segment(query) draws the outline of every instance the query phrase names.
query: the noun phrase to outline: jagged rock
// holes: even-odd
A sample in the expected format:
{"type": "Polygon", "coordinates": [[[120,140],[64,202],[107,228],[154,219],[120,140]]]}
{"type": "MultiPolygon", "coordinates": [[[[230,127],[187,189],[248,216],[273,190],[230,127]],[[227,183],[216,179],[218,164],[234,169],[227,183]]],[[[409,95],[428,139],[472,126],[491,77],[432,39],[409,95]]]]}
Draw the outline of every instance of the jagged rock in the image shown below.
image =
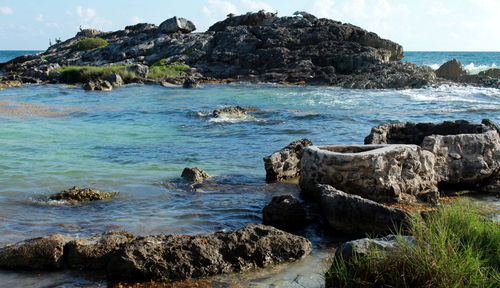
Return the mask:
{"type": "Polygon", "coordinates": [[[412,236],[396,236],[391,234],[381,238],[377,238],[373,239],[367,238],[359,239],[343,243],[335,252],[335,257],[340,257],[344,260],[347,261],[356,256],[363,256],[368,255],[371,251],[375,249],[378,251],[385,253],[389,253],[399,251],[406,245],[412,246],[416,246],[416,239],[412,236]]]}
{"type": "Polygon", "coordinates": [[[126,70],[127,72],[134,73],[138,76],[142,78],[147,78],[149,71],[149,67],[145,65],[139,64],[135,64],[127,67],[126,70]]]}
{"type": "Polygon", "coordinates": [[[310,253],[312,249],[311,243],[305,238],[287,233],[269,226],[259,225],[249,225],[231,232],[221,232],[205,235],[160,235],[139,237],[125,245],[125,247],[111,257],[107,267],[107,274],[110,279],[152,280],[167,281],[204,277],[222,273],[242,272],[259,267],[264,267],[273,264],[300,259],[310,253]]]}
{"type": "Polygon", "coordinates": [[[126,26],[125,29],[126,30],[136,31],[140,32],[144,32],[158,28],[155,24],[145,23],[138,23],[138,24],[126,26]]]}
{"type": "Polygon", "coordinates": [[[99,80],[101,79],[93,81],[93,80],[87,82],[83,85],[83,89],[87,91],[111,91],[113,87],[109,81],[105,80],[99,80]]]}
{"type": "Polygon", "coordinates": [[[184,168],[184,169],[181,176],[182,177],[187,181],[196,183],[203,182],[205,179],[210,178],[210,175],[204,171],[200,169],[196,168],[184,168]]]}
{"type": "Polygon", "coordinates": [[[487,70],[479,72],[478,75],[481,76],[485,76],[497,79],[500,79],[500,68],[492,68],[487,70]]]}
{"type": "Polygon", "coordinates": [[[301,202],[291,195],[282,195],[273,197],[271,202],[263,208],[263,224],[273,226],[279,229],[282,229],[286,231],[290,231],[296,229],[302,228],[306,221],[306,213],[304,208],[301,202]]]}
{"type": "Polygon", "coordinates": [[[298,177],[300,172],[300,162],[305,148],[313,144],[310,139],[304,138],[305,139],[298,140],[291,143],[282,149],[277,151],[270,155],[263,158],[266,172],[266,181],[278,181],[298,177]]]}
{"type": "Polygon", "coordinates": [[[196,30],[195,26],[192,22],[188,20],[183,18],[174,17],[169,19],[168,19],[160,24],[159,29],[161,32],[168,33],[178,33],[176,32],[185,33],[189,33],[196,30]]]}
{"type": "Polygon", "coordinates": [[[23,83],[21,81],[17,80],[3,80],[1,81],[0,82],[0,89],[3,88],[21,87],[22,87],[23,83]]]}
{"type": "Polygon", "coordinates": [[[8,246],[0,248],[0,268],[5,269],[25,269],[48,270],[58,269],[64,267],[64,260],[63,256],[64,250],[64,246],[71,238],[58,234],[36,238],[24,241],[8,246]]]}
{"type": "Polygon", "coordinates": [[[201,86],[192,78],[187,78],[183,83],[183,88],[196,88],[201,86]]]}
{"type": "Polygon", "coordinates": [[[419,123],[403,122],[380,125],[372,128],[370,135],[365,138],[366,144],[391,143],[398,144],[403,143],[420,145],[425,150],[429,151],[435,155],[435,171],[438,181],[442,186],[480,185],[487,179],[493,177],[500,172],[500,140],[498,132],[498,126],[490,120],[485,119],[481,124],[472,124],[463,120],[458,120],[454,122],[447,121],[438,124],[430,123],[419,123]]]}
{"type": "Polygon", "coordinates": [[[107,81],[114,87],[123,85],[124,83],[123,79],[122,78],[119,74],[114,73],[109,75],[104,79],[107,81]]]}
{"type": "Polygon", "coordinates": [[[118,192],[106,192],[90,188],[81,188],[74,186],[74,187],[49,196],[49,199],[54,200],[63,200],[71,202],[83,202],[101,200],[113,197],[119,194],[118,192]]]}
{"type": "Polygon", "coordinates": [[[383,234],[393,231],[401,227],[406,227],[410,216],[407,212],[399,209],[389,207],[361,197],[360,196],[347,194],[328,185],[316,185],[313,191],[314,197],[321,207],[321,212],[331,227],[336,230],[351,234],[364,234],[368,233],[383,234]]]}
{"type": "Polygon", "coordinates": [[[64,252],[68,267],[71,269],[86,270],[101,270],[105,269],[109,261],[110,255],[118,251],[135,238],[135,236],[127,232],[114,232],[112,231],[95,237],[83,238],[78,238],[70,241],[66,244],[64,252]]]}
{"type": "Polygon", "coordinates": [[[223,116],[228,116],[232,117],[245,116],[246,114],[246,109],[243,108],[239,106],[231,106],[229,107],[221,108],[219,109],[215,109],[212,114],[213,117],[215,118],[223,116]]]}
{"type": "Polygon", "coordinates": [[[99,36],[104,33],[103,32],[99,30],[95,29],[83,29],[78,32],[75,37],[80,37],[82,38],[93,37],[99,36]]]}
{"type": "Polygon", "coordinates": [[[434,172],[435,156],[429,152],[416,145],[331,145],[329,146],[312,146],[305,148],[300,165],[300,184],[304,195],[310,195],[316,184],[327,184],[351,194],[355,194],[371,200],[385,202],[413,202],[420,193],[437,193],[437,179],[434,172]]]}
{"type": "Polygon", "coordinates": [[[243,15],[230,17],[222,21],[216,23],[210,27],[209,27],[208,31],[223,31],[226,27],[245,26],[258,26],[264,23],[265,20],[272,19],[278,15],[274,13],[265,12],[264,10],[261,10],[256,13],[247,13],[243,15]]]}
{"type": "Polygon", "coordinates": [[[448,80],[455,81],[459,81],[462,76],[467,75],[467,71],[464,68],[460,61],[456,59],[453,59],[441,65],[435,72],[437,76],[448,80]]]}

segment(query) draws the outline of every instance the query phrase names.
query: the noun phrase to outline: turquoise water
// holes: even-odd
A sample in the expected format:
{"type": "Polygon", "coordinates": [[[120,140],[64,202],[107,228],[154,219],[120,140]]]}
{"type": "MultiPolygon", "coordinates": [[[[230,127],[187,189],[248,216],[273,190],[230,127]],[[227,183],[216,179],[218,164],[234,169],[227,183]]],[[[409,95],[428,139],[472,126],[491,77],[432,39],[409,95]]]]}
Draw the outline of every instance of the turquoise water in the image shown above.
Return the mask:
{"type": "Polygon", "coordinates": [[[33,50],[0,50],[0,63],[6,62],[12,59],[23,55],[36,53],[41,51],[33,50]]]}
{"type": "MultiPolygon", "coordinates": [[[[393,121],[440,121],[462,119],[477,122],[486,117],[500,123],[500,93],[498,89],[445,86],[410,90],[353,90],[330,87],[303,87],[276,85],[215,84],[192,90],[136,85],[121,87],[109,92],[86,92],[78,87],[62,85],[43,85],[0,90],[0,136],[2,140],[0,163],[0,246],[34,236],[56,233],[82,236],[109,230],[125,230],[139,234],[164,233],[198,233],[237,228],[247,224],[261,222],[261,210],[274,195],[297,191],[295,186],[288,184],[266,184],[262,158],[292,141],[305,137],[311,138],[315,144],[362,143],[372,126],[393,121]],[[122,192],[116,199],[80,205],[72,205],[47,200],[47,195],[75,185],[122,192]],[[200,167],[216,177],[195,191],[188,190],[178,178],[183,167],[200,167]],[[209,115],[214,109],[233,105],[256,108],[249,117],[213,119],[209,115]]],[[[35,287],[63,287],[103,283],[86,275],[59,273],[38,275],[0,272],[0,285],[35,287]]],[[[248,276],[248,284],[265,287],[285,277],[304,274],[304,263],[312,263],[309,269],[317,269],[321,262],[317,256],[272,275],[248,276]]],[[[324,256],[326,252],[318,248],[315,253],[324,256]]]]}
{"type": "Polygon", "coordinates": [[[422,52],[408,51],[404,53],[403,61],[411,62],[420,65],[427,65],[434,69],[438,69],[440,65],[452,59],[458,59],[470,73],[477,73],[484,70],[492,68],[499,68],[500,64],[500,52],[422,52]]]}

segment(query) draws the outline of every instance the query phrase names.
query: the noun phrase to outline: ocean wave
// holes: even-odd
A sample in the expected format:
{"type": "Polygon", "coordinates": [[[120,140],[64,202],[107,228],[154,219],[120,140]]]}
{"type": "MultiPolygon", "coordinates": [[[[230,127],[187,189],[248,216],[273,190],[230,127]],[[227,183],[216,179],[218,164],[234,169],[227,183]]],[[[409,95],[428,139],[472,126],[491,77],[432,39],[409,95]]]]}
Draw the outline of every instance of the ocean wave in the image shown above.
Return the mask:
{"type": "Polygon", "coordinates": [[[258,122],[265,121],[255,118],[254,116],[246,114],[228,115],[227,115],[222,114],[217,117],[212,118],[208,120],[209,122],[218,123],[229,123],[231,124],[245,122],[258,122]]]}
{"type": "MultiPolygon", "coordinates": [[[[495,68],[499,68],[496,63],[492,63],[491,65],[478,65],[472,62],[471,63],[465,64],[464,63],[464,68],[466,69],[468,73],[473,74],[477,74],[480,72],[490,69],[495,68]]],[[[430,64],[424,64],[430,67],[434,70],[437,70],[443,63],[437,64],[439,63],[434,63],[430,64]]]]}

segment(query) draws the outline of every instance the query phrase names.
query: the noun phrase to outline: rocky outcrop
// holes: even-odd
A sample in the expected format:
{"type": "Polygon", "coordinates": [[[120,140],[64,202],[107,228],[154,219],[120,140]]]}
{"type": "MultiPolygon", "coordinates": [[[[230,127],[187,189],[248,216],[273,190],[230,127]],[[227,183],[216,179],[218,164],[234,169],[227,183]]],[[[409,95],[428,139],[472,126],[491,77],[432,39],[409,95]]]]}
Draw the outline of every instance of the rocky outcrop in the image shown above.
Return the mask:
{"type": "Polygon", "coordinates": [[[207,179],[211,176],[206,172],[198,168],[192,168],[186,167],[188,168],[184,168],[183,173],[182,171],[181,177],[185,179],[186,181],[191,182],[198,183],[202,182],[207,179]]]}
{"type": "Polygon", "coordinates": [[[304,149],[312,144],[312,140],[305,138],[300,140],[291,143],[282,149],[277,151],[270,155],[263,158],[266,172],[266,181],[279,181],[288,179],[298,177],[300,172],[300,161],[304,152],[304,149]]]}
{"type": "Polygon", "coordinates": [[[321,213],[326,219],[330,227],[336,230],[351,234],[359,235],[368,233],[383,234],[393,231],[406,226],[410,217],[408,213],[400,209],[392,208],[358,196],[345,193],[328,185],[316,185],[312,192],[321,209],[321,213]]]}
{"type": "Polygon", "coordinates": [[[159,29],[161,32],[166,33],[190,33],[196,30],[196,28],[194,24],[190,21],[184,18],[173,17],[173,18],[168,19],[160,24],[159,29]]]}
{"type": "Polygon", "coordinates": [[[263,224],[273,226],[279,229],[282,229],[286,231],[291,231],[302,228],[306,222],[306,213],[302,203],[297,199],[291,195],[282,195],[273,197],[271,202],[263,208],[263,224]]]}
{"type": "Polygon", "coordinates": [[[36,238],[20,242],[6,247],[0,248],[0,268],[5,269],[24,269],[47,270],[60,269],[65,265],[63,256],[65,244],[70,240],[68,237],[57,234],[48,236],[36,238]]]}
{"type": "Polygon", "coordinates": [[[111,91],[113,88],[112,84],[108,81],[106,80],[102,80],[98,79],[100,80],[92,80],[87,82],[83,85],[83,89],[87,91],[111,91]]]}
{"type": "Polygon", "coordinates": [[[489,120],[485,120],[480,124],[473,124],[463,120],[453,122],[447,121],[438,124],[430,123],[419,123],[403,122],[380,125],[372,128],[370,135],[365,138],[365,143],[369,144],[402,143],[419,145],[425,150],[435,155],[434,171],[441,186],[472,186],[482,185],[485,180],[497,176],[500,170],[500,140],[497,125],[489,120]]]}
{"type": "MultiPolygon", "coordinates": [[[[164,58],[169,63],[177,61],[187,63],[191,68],[186,76],[192,76],[199,80],[234,79],[240,81],[301,83],[334,85],[356,88],[391,88],[420,87],[434,83],[436,79],[433,71],[407,63],[398,62],[403,56],[402,46],[355,26],[327,19],[319,19],[303,13],[293,17],[279,17],[275,14],[262,11],[237,16],[232,15],[223,21],[216,23],[205,33],[186,33],[194,30],[194,25],[187,20],[175,17],[164,22],[159,27],[145,23],[127,27],[123,30],[108,33],[81,31],[78,36],[52,46],[47,51],[29,56],[22,56],[0,66],[1,70],[46,80],[50,79],[49,74],[56,66],[81,65],[93,65],[98,66],[114,64],[141,65],[151,65],[164,58]],[[93,37],[98,35],[110,43],[106,47],[85,51],[73,51],[72,46],[83,37],[93,37]]],[[[145,78],[146,73],[137,74],[145,78]]]]}
{"type": "Polygon", "coordinates": [[[149,67],[146,65],[138,64],[135,64],[128,66],[126,69],[127,72],[133,73],[142,78],[147,78],[149,71],[149,67]]]}
{"type": "Polygon", "coordinates": [[[122,78],[119,74],[114,73],[109,75],[104,79],[107,81],[114,87],[120,86],[124,84],[124,82],[122,78]]]}
{"type": "Polygon", "coordinates": [[[416,239],[412,236],[402,236],[388,235],[381,238],[373,238],[375,239],[367,238],[359,239],[343,243],[335,252],[335,256],[347,261],[356,256],[365,256],[370,254],[374,250],[384,253],[390,253],[400,251],[405,246],[416,246],[416,239]]]}
{"type": "Polygon", "coordinates": [[[437,180],[434,173],[435,156],[416,145],[332,145],[328,146],[312,146],[305,148],[300,165],[300,185],[305,195],[310,195],[316,184],[329,184],[336,188],[351,194],[355,194],[371,200],[385,202],[414,202],[419,195],[425,193],[437,193],[437,180]]]}
{"type": "Polygon", "coordinates": [[[435,72],[437,76],[448,80],[454,81],[458,81],[462,78],[461,77],[468,74],[461,63],[461,62],[456,59],[453,59],[441,65],[435,72]]]}
{"type": "Polygon", "coordinates": [[[118,192],[106,192],[90,188],[80,188],[75,186],[71,188],[49,196],[49,199],[54,200],[62,200],[70,202],[85,202],[92,201],[101,200],[113,197],[119,194],[118,192]]]}
{"type": "Polygon", "coordinates": [[[28,240],[0,249],[0,269],[26,269],[49,270],[68,268],[82,270],[96,270],[104,272],[110,279],[125,280],[152,280],[169,281],[211,276],[215,274],[241,272],[256,268],[300,259],[310,253],[313,247],[307,239],[267,226],[257,224],[247,226],[231,232],[220,232],[203,235],[170,235],[134,236],[125,232],[112,232],[89,238],[73,238],[55,235],[28,240]]]}

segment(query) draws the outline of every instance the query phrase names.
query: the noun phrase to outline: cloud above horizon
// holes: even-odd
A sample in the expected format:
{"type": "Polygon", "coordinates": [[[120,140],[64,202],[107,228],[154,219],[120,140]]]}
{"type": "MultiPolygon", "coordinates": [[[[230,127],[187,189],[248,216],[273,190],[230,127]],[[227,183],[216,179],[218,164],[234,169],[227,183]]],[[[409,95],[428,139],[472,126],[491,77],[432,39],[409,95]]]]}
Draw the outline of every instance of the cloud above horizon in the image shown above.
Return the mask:
{"type": "Polygon", "coordinates": [[[12,8],[4,6],[0,6],[0,14],[5,15],[10,15],[14,14],[14,10],[12,8]]]}

